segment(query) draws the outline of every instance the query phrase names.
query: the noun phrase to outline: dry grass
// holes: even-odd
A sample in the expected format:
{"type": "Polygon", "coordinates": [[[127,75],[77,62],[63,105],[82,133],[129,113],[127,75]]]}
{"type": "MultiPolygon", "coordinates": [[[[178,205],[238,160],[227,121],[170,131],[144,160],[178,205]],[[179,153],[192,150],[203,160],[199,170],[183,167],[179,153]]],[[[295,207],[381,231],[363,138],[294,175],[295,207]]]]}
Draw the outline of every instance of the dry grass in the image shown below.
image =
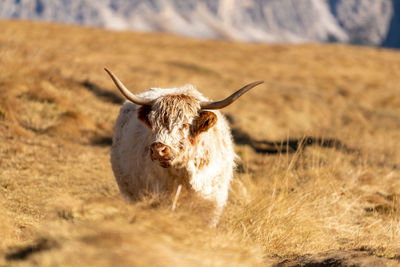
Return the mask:
{"type": "Polygon", "coordinates": [[[41,265],[196,265],[260,265],[271,264],[285,258],[331,250],[363,249],[385,258],[400,257],[400,53],[396,51],[336,45],[267,45],[193,40],[162,34],[142,34],[27,22],[1,21],[0,45],[0,264],[41,265]],[[310,146],[291,154],[268,155],[255,152],[246,142],[237,145],[236,150],[242,159],[231,190],[229,201],[217,229],[208,229],[204,222],[205,208],[195,201],[183,201],[180,196],[176,210],[171,213],[172,195],[161,199],[148,199],[136,204],[126,204],[120,196],[110,168],[108,144],[121,99],[103,69],[106,65],[136,92],[152,86],[167,87],[191,83],[213,99],[221,98],[249,81],[262,80],[267,82],[224,111],[231,116],[234,129],[247,133],[252,139],[274,141],[310,136],[338,139],[352,150],[310,146]]]}

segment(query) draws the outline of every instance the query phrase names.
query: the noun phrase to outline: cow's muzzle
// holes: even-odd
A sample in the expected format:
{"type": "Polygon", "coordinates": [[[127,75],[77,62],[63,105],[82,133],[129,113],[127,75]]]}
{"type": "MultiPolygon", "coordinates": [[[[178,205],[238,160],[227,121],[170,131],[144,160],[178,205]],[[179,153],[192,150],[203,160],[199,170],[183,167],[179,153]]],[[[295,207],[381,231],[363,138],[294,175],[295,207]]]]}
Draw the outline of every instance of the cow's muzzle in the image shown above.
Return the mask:
{"type": "Polygon", "coordinates": [[[174,156],[173,158],[172,152],[170,147],[159,142],[154,142],[154,143],[150,145],[150,155],[152,160],[158,160],[161,167],[166,168],[171,167],[174,156]]]}

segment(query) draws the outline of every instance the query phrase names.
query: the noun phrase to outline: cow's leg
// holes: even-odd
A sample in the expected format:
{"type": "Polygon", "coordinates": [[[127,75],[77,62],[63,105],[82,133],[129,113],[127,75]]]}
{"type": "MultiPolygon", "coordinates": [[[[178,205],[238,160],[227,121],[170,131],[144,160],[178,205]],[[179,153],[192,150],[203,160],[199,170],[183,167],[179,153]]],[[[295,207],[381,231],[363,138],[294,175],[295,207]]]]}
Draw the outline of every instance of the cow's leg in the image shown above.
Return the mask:
{"type": "Polygon", "coordinates": [[[215,208],[214,208],[210,223],[211,228],[212,227],[216,227],[218,224],[220,217],[225,206],[227,201],[228,195],[228,188],[227,186],[224,188],[220,188],[220,189],[216,196],[215,203],[215,208]]]}

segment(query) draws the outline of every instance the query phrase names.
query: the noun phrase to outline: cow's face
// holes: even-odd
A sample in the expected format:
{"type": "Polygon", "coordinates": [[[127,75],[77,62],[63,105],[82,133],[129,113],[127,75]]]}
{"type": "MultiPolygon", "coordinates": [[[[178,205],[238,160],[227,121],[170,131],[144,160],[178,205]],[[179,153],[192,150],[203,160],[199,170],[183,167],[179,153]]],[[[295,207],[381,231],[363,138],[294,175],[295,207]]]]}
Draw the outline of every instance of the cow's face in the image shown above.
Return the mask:
{"type": "Polygon", "coordinates": [[[190,157],[196,144],[196,140],[199,135],[207,131],[216,124],[217,120],[215,113],[208,111],[202,111],[198,102],[192,98],[186,95],[166,95],[155,100],[152,106],[146,105],[140,107],[138,111],[138,119],[144,123],[151,131],[152,138],[149,144],[150,157],[154,161],[158,161],[159,165],[164,168],[184,166],[190,157]]]}

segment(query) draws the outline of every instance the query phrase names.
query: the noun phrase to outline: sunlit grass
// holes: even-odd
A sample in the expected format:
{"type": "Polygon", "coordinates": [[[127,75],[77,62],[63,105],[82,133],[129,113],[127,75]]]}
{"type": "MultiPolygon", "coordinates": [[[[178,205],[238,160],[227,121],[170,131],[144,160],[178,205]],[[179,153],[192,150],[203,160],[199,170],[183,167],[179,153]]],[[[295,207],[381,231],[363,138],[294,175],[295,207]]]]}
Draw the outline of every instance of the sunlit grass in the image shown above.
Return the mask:
{"type": "Polygon", "coordinates": [[[281,259],[333,250],[363,249],[384,258],[395,258],[400,256],[400,89],[400,55],[397,51],[336,45],[286,45],[244,44],[219,41],[194,40],[162,34],[142,34],[36,23],[1,21],[0,45],[0,264],[23,263],[45,265],[189,265],[200,266],[265,265],[281,259]],[[233,127],[245,133],[253,140],[282,141],[310,136],[339,140],[347,149],[312,146],[306,147],[294,153],[269,155],[255,152],[248,144],[236,144],[236,152],[241,158],[226,208],[216,229],[207,228],[208,207],[196,199],[183,195],[178,199],[176,210],[171,212],[173,196],[146,199],[136,204],[126,203],[119,194],[110,166],[108,141],[112,135],[114,122],[120,106],[112,83],[103,70],[104,66],[110,68],[135,93],[150,87],[170,87],[191,83],[211,99],[220,99],[249,82],[263,79],[266,83],[254,89],[224,111],[231,119],[233,127]],[[18,260],[10,260],[16,251],[35,246],[42,249],[18,260]]]}

